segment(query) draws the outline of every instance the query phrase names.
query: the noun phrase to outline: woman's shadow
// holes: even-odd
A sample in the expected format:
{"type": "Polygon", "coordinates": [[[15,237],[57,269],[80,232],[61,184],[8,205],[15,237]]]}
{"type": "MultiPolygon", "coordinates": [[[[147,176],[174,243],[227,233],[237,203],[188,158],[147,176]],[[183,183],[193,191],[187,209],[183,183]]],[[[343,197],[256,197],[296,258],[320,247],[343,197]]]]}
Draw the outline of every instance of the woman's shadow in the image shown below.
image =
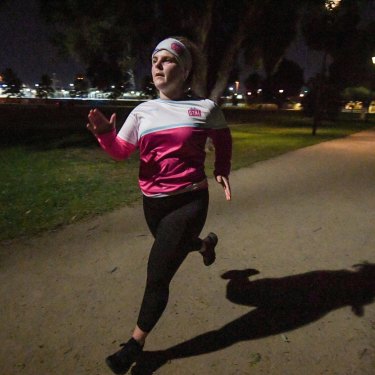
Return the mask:
{"type": "Polygon", "coordinates": [[[314,271],[302,274],[278,278],[269,278],[252,281],[248,278],[260,272],[253,269],[227,271],[221,277],[229,281],[226,289],[226,298],[234,303],[256,307],[251,311],[216,330],[207,332],[162,351],[144,352],[132,370],[132,374],[151,374],[167,362],[174,359],[194,356],[220,350],[240,341],[256,339],[273,335],[292,330],[319,319],[331,311],[349,305],[355,315],[360,316],[364,315],[364,305],[372,303],[375,296],[375,264],[366,263],[354,266],[354,271],[345,270],[331,271],[314,271]]]}

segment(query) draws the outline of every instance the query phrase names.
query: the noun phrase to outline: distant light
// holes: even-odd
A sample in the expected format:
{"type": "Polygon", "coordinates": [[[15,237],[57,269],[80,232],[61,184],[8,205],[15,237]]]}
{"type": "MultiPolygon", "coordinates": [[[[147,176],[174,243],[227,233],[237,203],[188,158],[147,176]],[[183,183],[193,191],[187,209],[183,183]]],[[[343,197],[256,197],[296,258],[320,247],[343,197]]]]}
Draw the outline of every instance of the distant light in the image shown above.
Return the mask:
{"type": "Polygon", "coordinates": [[[110,87],[113,89],[116,87],[113,85],[110,87]]]}
{"type": "Polygon", "coordinates": [[[258,94],[262,92],[262,89],[258,89],[257,92],[258,94]]]}
{"type": "Polygon", "coordinates": [[[280,88],[279,93],[283,93],[284,91],[285,90],[281,89],[280,88]]]}
{"type": "Polygon", "coordinates": [[[35,84],[35,87],[39,87],[39,84],[35,84]]]}
{"type": "Polygon", "coordinates": [[[340,4],[341,0],[326,0],[325,2],[325,6],[327,10],[332,10],[338,6],[340,4]]]}
{"type": "Polygon", "coordinates": [[[74,84],[72,83],[69,84],[70,87],[74,87],[74,84]]]}
{"type": "Polygon", "coordinates": [[[302,93],[298,96],[302,97],[306,96],[302,93]]]}
{"type": "Polygon", "coordinates": [[[233,91],[235,89],[233,87],[229,87],[229,91],[233,91]]]}
{"type": "Polygon", "coordinates": [[[373,59],[372,60],[373,64],[375,64],[375,56],[371,58],[373,59]]]}
{"type": "Polygon", "coordinates": [[[243,99],[243,95],[242,94],[238,94],[237,97],[239,99],[243,99]]]}
{"type": "Polygon", "coordinates": [[[250,92],[247,92],[248,97],[249,96],[253,94],[249,91],[250,92]]]}

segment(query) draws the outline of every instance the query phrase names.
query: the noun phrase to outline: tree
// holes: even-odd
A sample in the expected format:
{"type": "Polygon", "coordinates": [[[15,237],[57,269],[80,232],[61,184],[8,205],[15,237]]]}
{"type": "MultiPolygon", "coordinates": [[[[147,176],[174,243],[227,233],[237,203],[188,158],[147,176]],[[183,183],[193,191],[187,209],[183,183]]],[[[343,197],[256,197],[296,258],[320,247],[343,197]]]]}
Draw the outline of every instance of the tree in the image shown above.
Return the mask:
{"type": "Polygon", "coordinates": [[[281,63],[279,64],[276,72],[272,76],[273,88],[273,92],[277,92],[282,89],[285,97],[298,95],[304,83],[303,69],[299,65],[293,61],[286,59],[282,59],[281,63]]]}
{"type": "Polygon", "coordinates": [[[321,78],[319,74],[309,80],[308,84],[309,90],[303,99],[302,103],[305,115],[309,117],[313,117],[314,121],[313,122],[312,135],[315,135],[321,120],[325,119],[333,121],[337,118],[341,104],[340,94],[336,87],[327,80],[321,78]],[[316,96],[319,95],[319,98],[316,96]]]}
{"type": "Polygon", "coordinates": [[[353,86],[363,86],[371,89],[375,89],[374,83],[374,66],[371,59],[375,51],[375,21],[360,29],[356,29],[347,35],[343,43],[345,48],[332,50],[333,61],[329,69],[329,73],[331,80],[337,84],[340,90],[353,86]]]}
{"type": "Polygon", "coordinates": [[[9,97],[14,96],[22,96],[21,90],[22,88],[22,82],[11,68],[7,68],[1,73],[3,85],[6,85],[4,92],[6,95],[7,93],[9,97]]]}
{"type": "Polygon", "coordinates": [[[366,87],[361,86],[357,87],[347,87],[342,93],[342,97],[347,101],[360,101],[364,102],[368,101],[369,97],[371,97],[371,91],[366,87]]]}
{"type": "Polygon", "coordinates": [[[250,92],[252,97],[257,97],[258,95],[259,90],[262,88],[262,80],[263,80],[260,74],[256,73],[251,73],[246,79],[244,83],[247,92],[250,92]]]}
{"type": "Polygon", "coordinates": [[[294,37],[299,8],[309,0],[280,0],[276,6],[273,0],[192,0],[183,2],[172,0],[140,0],[136,1],[124,0],[99,0],[93,3],[87,0],[66,1],[62,0],[40,0],[42,13],[55,30],[54,39],[64,52],[76,55],[87,67],[87,75],[93,85],[102,88],[121,84],[127,71],[132,68],[138,73],[149,66],[152,47],[162,38],[172,35],[184,35],[191,38],[205,51],[206,67],[202,66],[199,71],[201,75],[199,94],[206,95],[215,100],[219,99],[225,88],[240,51],[246,47],[246,59],[249,65],[262,58],[268,76],[272,75],[285,50],[294,37]]]}
{"type": "Polygon", "coordinates": [[[89,87],[89,83],[83,74],[77,74],[74,80],[73,88],[70,92],[70,96],[73,97],[87,97],[89,87]]]}
{"type": "Polygon", "coordinates": [[[156,98],[157,96],[157,94],[156,89],[152,80],[152,78],[150,75],[146,75],[143,79],[141,89],[144,95],[145,95],[150,98],[156,98]]]}
{"type": "Polygon", "coordinates": [[[134,1],[124,0],[119,1],[111,0],[98,0],[94,2],[83,0],[70,1],[62,0],[40,0],[41,13],[54,31],[52,40],[59,48],[62,55],[73,55],[87,67],[87,75],[93,85],[101,89],[107,89],[114,85],[121,85],[128,70],[134,67],[134,63],[141,50],[146,47],[153,30],[154,10],[149,1],[143,0],[134,1]]]}
{"type": "Polygon", "coordinates": [[[295,37],[301,8],[309,1],[281,0],[276,3],[271,1],[264,1],[259,9],[259,14],[254,18],[251,30],[245,41],[245,55],[250,65],[258,60],[265,73],[266,77],[263,83],[263,96],[265,100],[273,100],[274,96],[273,92],[274,88],[273,77],[278,67],[284,56],[286,50],[295,37]]]}
{"type": "Polygon", "coordinates": [[[338,93],[346,86],[360,83],[368,70],[363,68],[363,64],[370,63],[370,49],[375,47],[374,38],[374,28],[369,27],[368,31],[361,31],[361,16],[364,6],[369,2],[362,0],[348,0],[334,1],[322,0],[310,3],[303,18],[302,29],[306,41],[309,47],[322,52],[321,71],[311,87],[310,100],[312,96],[316,102],[309,104],[314,118],[312,132],[314,136],[326,113],[337,113],[338,108],[334,109],[333,106],[339,107],[338,93]],[[332,106],[331,111],[326,108],[331,106],[324,102],[323,97],[329,98],[332,106]],[[332,92],[337,99],[332,102],[332,92]],[[329,60],[332,61],[329,67],[329,60]],[[368,32],[373,33],[368,36],[368,32]]]}
{"type": "Polygon", "coordinates": [[[52,80],[50,76],[46,74],[42,75],[42,76],[37,88],[37,92],[36,96],[40,98],[47,98],[51,96],[54,92],[54,90],[52,86],[53,84],[52,80]]]}

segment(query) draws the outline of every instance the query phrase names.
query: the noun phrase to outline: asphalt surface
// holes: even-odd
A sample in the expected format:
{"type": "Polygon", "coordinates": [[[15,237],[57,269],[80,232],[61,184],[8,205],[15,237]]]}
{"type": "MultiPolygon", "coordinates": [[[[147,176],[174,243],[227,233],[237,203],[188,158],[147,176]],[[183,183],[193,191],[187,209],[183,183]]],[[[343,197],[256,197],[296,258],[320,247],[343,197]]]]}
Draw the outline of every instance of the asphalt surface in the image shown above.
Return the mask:
{"type": "MultiPolygon", "coordinates": [[[[312,375],[322,374],[375,375],[375,130],[368,130],[351,136],[298,150],[235,172],[231,176],[233,200],[228,203],[218,185],[210,180],[211,203],[209,215],[203,235],[214,230],[219,237],[217,262],[209,268],[205,267],[199,254],[191,254],[176,275],[172,283],[169,304],[162,318],[148,339],[144,354],[133,369],[134,374],[231,374],[312,375]]],[[[106,356],[117,350],[119,344],[127,340],[135,324],[143,291],[148,251],[152,242],[138,204],[103,216],[34,238],[2,243],[0,249],[1,318],[0,323],[0,374],[56,375],[111,374],[103,361],[106,356]]]]}

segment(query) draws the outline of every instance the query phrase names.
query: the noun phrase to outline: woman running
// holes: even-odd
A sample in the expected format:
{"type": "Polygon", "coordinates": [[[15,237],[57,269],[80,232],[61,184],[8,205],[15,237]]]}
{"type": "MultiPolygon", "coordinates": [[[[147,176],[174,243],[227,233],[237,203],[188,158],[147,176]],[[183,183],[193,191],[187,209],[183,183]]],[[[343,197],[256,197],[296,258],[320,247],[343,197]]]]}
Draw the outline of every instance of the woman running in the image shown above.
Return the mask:
{"type": "Polygon", "coordinates": [[[167,305],[171,280],[189,252],[197,251],[202,255],[204,264],[209,267],[215,260],[215,247],[218,241],[216,234],[210,233],[203,239],[198,238],[206,221],[209,199],[207,179],[204,168],[206,139],[210,136],[215,147],[215,179],[223,187],[226,199],[231,200],[231,191],[228,177],[230,172],[232,144],[230,132],[221,110],[213,101],[195,96],[194,91],[202,60],[200,52],[191,41],[183,37],[166,38],[158,44],[152,54],[152,76],[154,84],[159,93],[159,98],[138,105],[130,114],[117,134],[116,129],[116,114],[107,119],[98,109],[91,110],[88,116],[88,128],[95,136],[104,150],[115,160],[125,160],[138,148],[140,155],[139,185],[143,195],[143,206],[145,218],[154,240],[148,260],[146,285],[137,323],[131,338],[121,349],[106,359],[107,364],[115,374],[125,374],[141,354],[147,337],[160,318],[167,305]]]}

